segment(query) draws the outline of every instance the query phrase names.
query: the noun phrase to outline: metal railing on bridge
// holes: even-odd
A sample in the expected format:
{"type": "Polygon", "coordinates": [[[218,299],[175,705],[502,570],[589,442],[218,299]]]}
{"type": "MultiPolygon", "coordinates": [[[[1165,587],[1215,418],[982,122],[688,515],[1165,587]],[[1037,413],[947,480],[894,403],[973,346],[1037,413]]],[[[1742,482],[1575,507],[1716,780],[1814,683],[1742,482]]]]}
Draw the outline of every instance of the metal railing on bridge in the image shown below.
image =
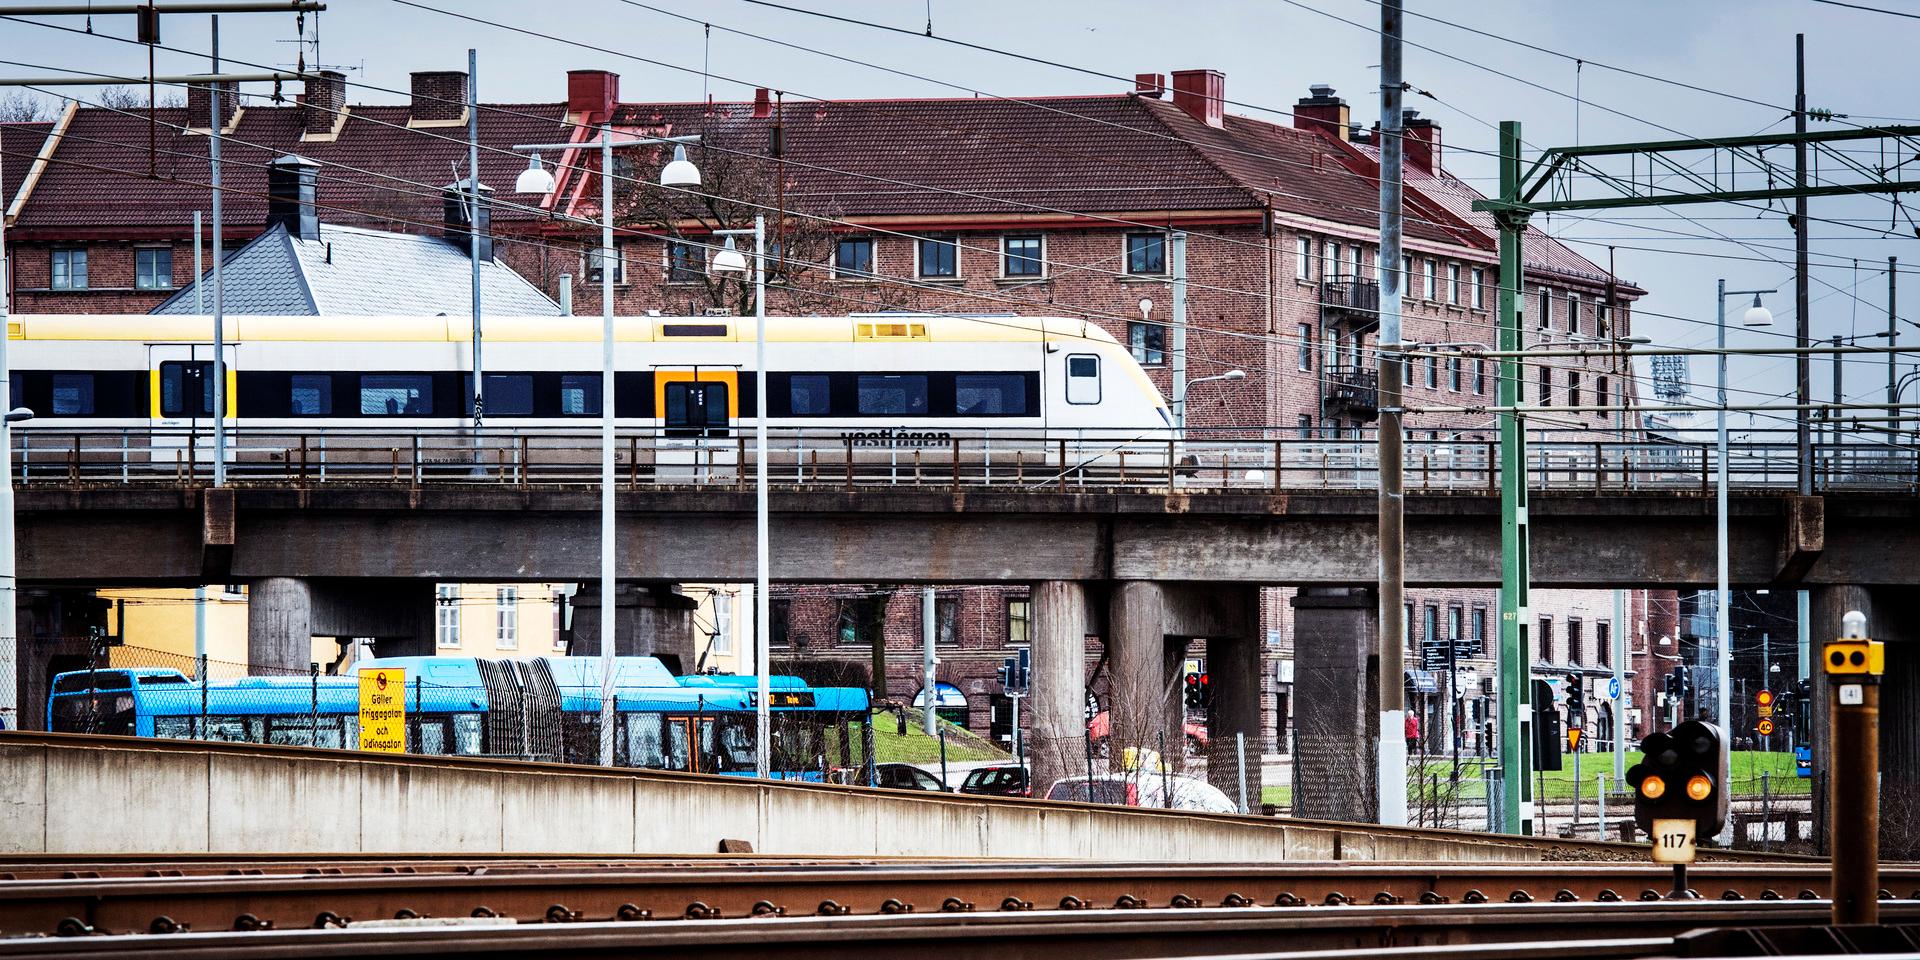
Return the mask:
{"type": "MultiPolygon", "coordinates": [[[[1374,489],[1378,481],[1375,443],[1368,437],[1301,437],[1290,431],[1188,429],[1181,438],[1166,430],[854,428],[771,429],[767,456],[770,481],[777,486],[823,489],[898,486],[1048,490],[1092,489],[1188,493],[1374,489]]],[[[229,429],[228,478],[234,484],[291,484],[577,486],[599,483],[601,446],[599,433],[539,428],[489,428],[479,439],[462,429],[238,428],[229,429]]],[[[36,428],[15,431],[14,478],[23,486],[200,485],[211,481],[212,445],[208,430],[160,429],[62,431],[36,428]]],[[[1527,449],[1528,484],[1533,489],[1603,493],[1650,491],[1707,493],[1714,489],[1718,464],[1713,444],[1657,439],[1593,440],[1593,431],[1541,431],[1527,449]]],[[[617,433],[615,479],[624,486],[747,488],[756,479],[755,444],[750,429],[712,430],[695,437],[672,429],[632,428],[617,433]]],[[[1405,450],[1406,486],[1410,491],[1488,493],[1500,488],[1498,442],[1485,434],[1408,440],[1405,450]]],[[[1912,446],[1843,442],[1815,446],[1815,479],[1819,488],[1896,492],[1920,490],[1920,451],[1912,446]]],[[[1736,489],[1792,490],[1797,478],[1795,446],[1789,439],[1734,443],[1728,453],[1729,484],[1736,489]]]]}

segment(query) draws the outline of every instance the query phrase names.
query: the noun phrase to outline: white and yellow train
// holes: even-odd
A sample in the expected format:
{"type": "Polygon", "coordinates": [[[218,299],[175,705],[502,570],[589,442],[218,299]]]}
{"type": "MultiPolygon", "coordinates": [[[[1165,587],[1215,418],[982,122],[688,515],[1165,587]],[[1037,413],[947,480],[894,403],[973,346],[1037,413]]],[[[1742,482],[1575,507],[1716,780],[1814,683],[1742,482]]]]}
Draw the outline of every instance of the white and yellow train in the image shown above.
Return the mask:
{"type": "MultiPolygon", "coordinates": [[[[833,428],[857,445],[911,445],[913,437],[1015,428],[1043,431],[1109,431],[1164,438],[1170,429],[1168,405],[1126,348],[1096,325],[1071,318],[887,315],[768,319],[767,417],[775,428],[833,428]]],[[[228,425],[242,433],[372,428],[390,432],[454,430],[472,423],[471,322],[463,317],[238,317],[225,320],[228,425]]],[[[206,316],[114,315],[26,315],[9,318],[12,405],[33,411],[21,430],[65,432],[167,428],[173,433],[211,431],[213,406],[212,321],[206,316]]],[[[653,428],[666,437],[730,437],[756,420],[753,319],[642,316],[616,319],[615,414],[622,428],[653,428]]],[[[483,414],[489,429],[588,432],[600,419],[601,320],[597,317],[486,317],[483,414]]]]}

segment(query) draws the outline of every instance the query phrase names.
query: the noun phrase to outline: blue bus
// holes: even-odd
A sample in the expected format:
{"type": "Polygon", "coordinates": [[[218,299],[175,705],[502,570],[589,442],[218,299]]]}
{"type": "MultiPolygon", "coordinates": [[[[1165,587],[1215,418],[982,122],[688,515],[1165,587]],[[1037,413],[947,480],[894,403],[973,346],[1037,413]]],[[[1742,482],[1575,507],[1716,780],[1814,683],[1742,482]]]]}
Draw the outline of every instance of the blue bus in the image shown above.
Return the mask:
{"type": "MultiPolygon", "coordinates": [[[[250,677],[202,682],[170,668],[115,668],[64,673],[55,676],[48,706],[49,728],[59,731],[350,748],[358,746],[358,680],[352,676],[250,677]]],[[[394,657],[355,662],[353,669],[384,667],[405,670],[408,752],[597,764],[600,756],[601,682],[597,658],[566,657],[513,661],[457,657],[394,657]]],[[[620,657],[615,675],[615,764],[746,776],[754,773],[758,698],[753,677],[673,675],[654,657],[620,657]]],[[[829,769],[870,767],[868,695],[860,688],[813,688],[797,677],[770,678],[770,759],[774,777],[819,780],[829,769]]]]}

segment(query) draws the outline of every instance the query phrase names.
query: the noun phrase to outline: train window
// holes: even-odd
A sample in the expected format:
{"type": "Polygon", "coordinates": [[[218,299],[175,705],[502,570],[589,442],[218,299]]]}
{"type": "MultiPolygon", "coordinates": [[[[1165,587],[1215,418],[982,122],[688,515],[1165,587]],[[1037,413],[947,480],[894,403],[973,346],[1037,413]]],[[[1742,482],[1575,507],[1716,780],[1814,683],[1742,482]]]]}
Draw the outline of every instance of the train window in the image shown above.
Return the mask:
{"type": "Polygon", "coordinates": [[[420,416],[429,415],[433,408],[431,376],[423,374],[365,374],[360,377],[360,412],[365,415],[401,415],[420,416]]]}
{"type": "Polygon", "coordinates": [[[1097,404],[1101,401],[1100,363],[1097,355],[1070,355],[1067,359],[1067,382],[1066,393],[1068,402],[1072,404],[1097,404]]]}
{"type": "Polygon", "coordinates": [[[213,409],[213,394],[214,380],[211,361],[168,361],[160,364],[161,384],[161,414],[167,416],[211,416],[213,409]]]}
{"type": "Polygon", "coordinates": [[[858,380],[858,412],[863,415],[898,415],[923,416],[928,413],[928,378],[924,375],[859,375],[858,380]]]}
{"type": "Polygon", "coordinates": [[[560,380],[560,412],[564,415],[581,415],[598,416],[602,410],[601,378],[599,374],[563,374],[560,380]]]}
{"type": "Polygon", "coordinates": [[[1023,416],[1028,414],[1025,379],[1021,374],[957,374],[955,378],[955,398],[956,414],[963,416],[1023,416]]]}
{"type": "Polygon", "coordinates": [[[52,413],[56,415],[83,416],[93,414],[95,409],[95,387],[93,373],[57,373],[52,375],[52,413]]]}
{"type": "Polygon", "coordinates": [[[831,409],[830,388],[830,376],[823,374],[795,374],[790,379],[790,411],[793,416],[828,415],[831,409]]]}
{"type": "Polygon", "coordinates": [[[332,414],[332,377],[325,374],[294,374],[290,376],[289,399],[289,414],[296,416],[326,416],[332,414]]]}
{"type": "MultiPolygon", "coordinates": [[[[490,415],[526,416],[533,414],[533,378],[531,374],[499,374],[485,374],[485,414],[490,415]]],[[[470,416],[473,411],[472,375],[464,375],[462,382],[464,396],[463,413],[470,416]]]]}

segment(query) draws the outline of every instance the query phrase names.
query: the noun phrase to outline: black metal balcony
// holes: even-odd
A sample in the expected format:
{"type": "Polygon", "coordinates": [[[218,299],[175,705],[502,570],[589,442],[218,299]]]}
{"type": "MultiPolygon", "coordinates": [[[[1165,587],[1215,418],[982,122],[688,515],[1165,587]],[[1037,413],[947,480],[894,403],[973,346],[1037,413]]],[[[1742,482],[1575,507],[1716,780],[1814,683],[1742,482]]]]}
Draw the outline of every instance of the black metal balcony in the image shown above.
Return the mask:
{"type": "Polygon", "coordinates": [[[1337,365],[1326,368],[1325,416],[1349,416],[1364,420],[1374,420],[1378,413],[1378,383],[1376,370],[1357,366],[1337,365]]]}
{"type": "Polygon", "coordinates": [[[1354,333],[1366,332],[1377,326],[1380,303],[1379,285],[1375,281],[1336,277],[1320,283],[1320,297],[1323,322],[1345,322],[1354,333]]]}

